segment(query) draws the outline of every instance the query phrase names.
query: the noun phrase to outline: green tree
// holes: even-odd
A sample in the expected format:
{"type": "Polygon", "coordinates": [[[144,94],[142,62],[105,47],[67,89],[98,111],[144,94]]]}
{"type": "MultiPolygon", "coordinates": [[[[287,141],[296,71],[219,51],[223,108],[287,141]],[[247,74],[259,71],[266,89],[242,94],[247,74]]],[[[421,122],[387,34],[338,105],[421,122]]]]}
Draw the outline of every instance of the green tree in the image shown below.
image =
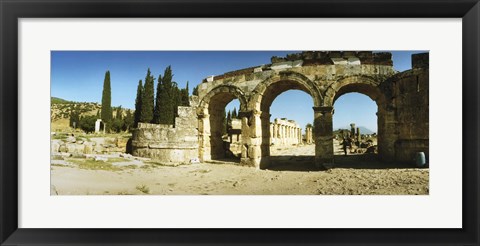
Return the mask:
{"type": "Polygon", "coordinates": [[[123,118],[123,110],[121,104],[120,106],[116,108],[116,112],[115,119],[119,119],[122,120],[123,118]]]}
{"type": "Polygon", "coordinates": [[[174,104],[174,92],[172,80],[173,76],[171,66],[168,66],[165,70],[162,79],[158,81],[161,85],[161,90],[157,97],[157,101],[160,107],[159,112],[159,124],[174,124],[174,111],[175,113],[174,104]]]}
{"type": "Polygon", "coordinates": [[[183,89],[181,89],[181,106],[189,106],[189,83],[187,80],[186,87],[183,89]]]}
{"type": "Polygon", "coordinates": [[[159,124],[160,124],[160,120],[163,106],[161,104],[165,102],[162,102],[161,98],[165,96],[166,96],[164,90],[162,80],[162,75],[159,75],[157,83],[156,96],[155,101],[154,116],[152,122],[152,123],[159,124]]]}
{"type": "Polygon", "coordinates": [[[228,133],[228,129],[229,129],[231,128],[232,120],[230,109],[227,114],[227,120],[226,118],[227,125],[226,127],[228,133]]]}
{"type": "Polygon", "coordinates": [[[143,87],[142,80],[139,80],[139,83],[137,89],[137,93],[135,101],[135,105],[134,120],[133,127],[138,127],[138,122],[140,122],[140,118],[142,106],[143,91],[143,87]]]}
{"type": "Polygon", "coordinates": [[[192,95],[198,96],[198,85],[194,87],[192,91],[192,95]]]}
{"type": "Polygon", "coordinates": [[[142,101],[140,117],[140,122],[148,123],[152,122],[153,118],[154,108],[154,79],[152,75],[151,74],[150,69],[148,69],[145,81],[142,98],[142,101]]]}
{"type": "Polygon", "coordinates": [[[95,129],[95,123],[97,119],[96,116],[90,115],[88,116],[82,117],[79,122],[79,127],[84,131],[87,133],[90,133],[94,131],[95,129]]]}
{"type": "Polygon", "coordinates": [[[177,84],[176,82],[172,82],[172,86],[173,104],[173,108],[172,106],[173,111],[173,115],[174,117],[170,119],[170,124],[174,124],[175,120],[175,117],[178,117],[178,106],[180,106],[182,102],[181,90],[179,89],[177,84]]]}
{"type": "Polygon", "coordinates": [[[79,127],[80,117],[80,111],[79,113],[78,109],[74,109],[70,111],[70,115],[69,124],[70,127],[75,128],[79,127]]]}
{"type": "Polygon", "coordinates": [[[108,124],[112,119],[111,97],[111,91],[110,72],[106,70],[103,87],[102,98],[101,117],[102,121],[106,122],[108,126],[108,124]]]}
{"type": "Polygon", "coordinates": [[[117,133],[121,132],[123,130],[124,124],[123,120],[118,118],[115,118],[111,121],[110,126],[111,124],[110,129],[113,131],[117,133]]]}
{"type": "Polygon", "coordinates": [[[222,123],[223,121],[222,128],[222,135],[225,135],[227,132],[227,123],[226,112],[224,108],[224,111],[222,115],[222,123]]]}
{"type": "Polygon", "coordinates": [[[130,131],[132,127],[134,124],[134,118],[129,109],[126,110],[126,115],[124,119],[124,125],[123,130],[128,131],[130,131]]]}

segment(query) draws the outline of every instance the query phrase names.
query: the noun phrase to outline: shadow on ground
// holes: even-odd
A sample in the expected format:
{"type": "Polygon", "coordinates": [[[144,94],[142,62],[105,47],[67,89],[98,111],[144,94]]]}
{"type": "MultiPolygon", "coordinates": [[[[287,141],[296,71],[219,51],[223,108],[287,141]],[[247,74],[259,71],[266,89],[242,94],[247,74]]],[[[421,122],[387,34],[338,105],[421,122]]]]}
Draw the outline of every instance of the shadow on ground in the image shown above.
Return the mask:
{"type": "MultiPolygon", "coordinates": [[[[376,154],[362,154],[358,155],[350,155],[346,156],[340,155],[334,155],[334,161],[333,168],[340,168],[363,169],[389,169],[414,168],[415,166],[411,164],[399,163],[391,163],[383,162],[379,161],[376,154]]],[[[277,171],[319,171],[319,168],[315,167],[314,162],[314,156],[270,156],[270,166],[266,169],[277,171]]]]}

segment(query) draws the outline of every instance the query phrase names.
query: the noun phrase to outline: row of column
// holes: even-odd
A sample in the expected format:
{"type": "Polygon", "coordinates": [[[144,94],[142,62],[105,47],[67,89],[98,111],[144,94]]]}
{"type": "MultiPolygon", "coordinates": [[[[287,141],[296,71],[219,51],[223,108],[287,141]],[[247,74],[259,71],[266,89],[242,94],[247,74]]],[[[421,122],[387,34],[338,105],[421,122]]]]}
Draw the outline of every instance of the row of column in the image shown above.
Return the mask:
{"type": "Polygon", "coordinates": [[[292,120],[288,120],[285,118],[280,119],[276,118],[270,125],[270,144],[280,146],[297,145],[302,143],[302,130],[296,122],[292,120]]]}

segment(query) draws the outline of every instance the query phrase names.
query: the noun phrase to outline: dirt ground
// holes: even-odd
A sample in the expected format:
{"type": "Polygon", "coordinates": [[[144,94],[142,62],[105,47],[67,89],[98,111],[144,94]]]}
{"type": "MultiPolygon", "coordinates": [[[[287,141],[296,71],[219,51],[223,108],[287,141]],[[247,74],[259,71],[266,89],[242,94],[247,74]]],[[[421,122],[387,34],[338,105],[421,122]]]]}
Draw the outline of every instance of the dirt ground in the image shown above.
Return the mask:
{"type": "Polygon", "coordinates": [[[399,195],[406,194],[425,195],[429,194],[429,168],[415,168],[411,166],[381,163],[376,161],[375,155],[354,155],[342,156],[337,142],[336,147],[336,153],[334,167],[326,171],[318,171],[313,164],[314,145],[310,145],[287,148],[272,148],[271,160],[274,165],[266,170],[256,170],[255,168],[239,166],[232,162],[201,163],[176,166],[165,166],[155,162],[129,161],[118,160],[113,164],[98,162],[82,162],[83,160],[52,161],[51,172],[51,195],[144,195],[148,194],[169,195],[301,195],[309,194],[316,195],[351,195],[356,194],[374,195],[378,194],[387,195],[399,195]]]}

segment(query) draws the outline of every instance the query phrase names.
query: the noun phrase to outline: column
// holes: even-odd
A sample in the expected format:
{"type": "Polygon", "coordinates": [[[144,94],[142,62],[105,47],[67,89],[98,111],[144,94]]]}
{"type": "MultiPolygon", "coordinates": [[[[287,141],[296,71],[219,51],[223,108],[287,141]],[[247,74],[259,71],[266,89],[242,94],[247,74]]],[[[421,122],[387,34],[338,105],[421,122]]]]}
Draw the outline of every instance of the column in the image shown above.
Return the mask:
{"type": "Polygon", "coordinates": [[[315,165],[320,168],[333,165],[333,132],[332,115],[333,107],[324,106],[322,107],[313,107],[314,111],[314,117],[315,141],[315,165]]]}
{"type": "Polygon", "coordinates": [[[202,162],[211,160],[210,138],[210,124],[209,115],[207,114],[201,114],[203,115],[199,115],[198,119],[199,135],[199,158],[202,162]]]}

